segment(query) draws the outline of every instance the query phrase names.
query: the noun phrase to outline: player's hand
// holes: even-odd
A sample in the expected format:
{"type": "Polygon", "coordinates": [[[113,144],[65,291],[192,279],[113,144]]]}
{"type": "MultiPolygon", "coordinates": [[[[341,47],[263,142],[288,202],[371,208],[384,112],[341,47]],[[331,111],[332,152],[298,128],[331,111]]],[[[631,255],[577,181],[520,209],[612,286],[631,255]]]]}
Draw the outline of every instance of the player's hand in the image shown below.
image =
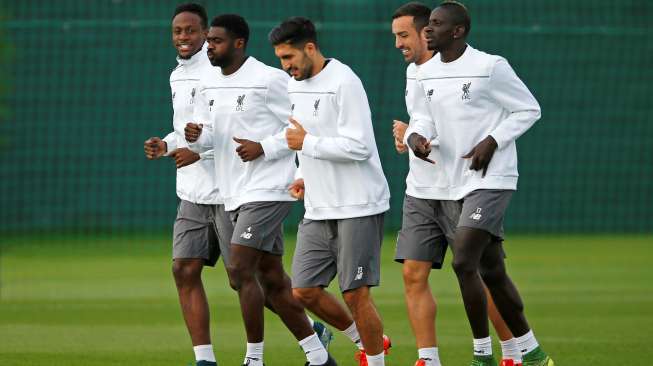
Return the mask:
{"type": "Polygon", "coordinates": [[[289,192],[292,197],[296,199],[301,200],[304,198],[305,188],[303,179],[296,179],[291,185],[289,188],[289,192]]]}
{"type": "Polygon", "coordinates": [[[416,157],[417,157],[432,164],[436,163],[428,157],[431,151],[430,142],[424,137],[416,133],[412,133],[407,139],[408,145],[414,153],[416,157]]]}
{"type": "Polygon", "coordinates": [[[479,143],[467,154],[461,158],[468,159],[472,159],[469,169],[477,171],[483,170],[482,177],[486,175],[489,165],[494,153],[498,146],[496,140],[492,136],[488,136],[479,143]]]}
{"type": "Polygon", "coordinates": [[[144,151],[147,158],[151,160],[157,159],[164,155],[167,151],[167,146],[166,142],[162,140],[158,137],[152,137],[144,142],[144,151]]]}
{"type": "Polygon", "coordinates": [[[239,156],[243,162],[246,162],[254,160],[261,156],[264,153],[262,145],[260,143],[245,139],[241,139],[233,136],[233,140],[240,145],[236,148],[236,152],[239,156]]]}
{"type": "Polygon", "coordinates": [[[175,161],[177,170],[178,169],[194,163],[200,159],[200,155],[194,152],[187,148],[179,148],[172,151],[170,155],[175,161]]]}
{"type": "Polygon", "coordinates": [[[397,152],[401,154],[403,154],[407,152],[408,151],[408,147],[399,140],[395,138],[394,141],[395,147],[397,152]]]}
{"type": "Polygon", "coordinates": [[[191,122],[186,124],[186,126],[184,130],[185,134],[185,138],[187,141],[192,143],[197,141],[202,133],[202,129],[203,125],[201,124],[196,124],[191,122]]]}
{"type": "Polygon", "coordinates": [[[408,128],[408,124],[398,120],[393,120],[393,135],[394,139],[395,147],[398,153],[402,154],[407,152],[408,148],[403,142],[405,132],[408,128]]]}
{"type": "Polygon", "coordinates": [[[304,139],[307,133],[301,124],[290,116],[289,120],[294,127],[295,128],[290,128],[286,129],[286,137],[287,143],[289,148],[293,150],[302,150],[303,144],[304,139]]]}
{"type": "Polygon", "coordinates": [[[408,127],[408,124],[398,120],[393,120],[393,135],[395,139],[399,140],[399,142],[402,142],[404,138],[405,133],[408,127]]]}

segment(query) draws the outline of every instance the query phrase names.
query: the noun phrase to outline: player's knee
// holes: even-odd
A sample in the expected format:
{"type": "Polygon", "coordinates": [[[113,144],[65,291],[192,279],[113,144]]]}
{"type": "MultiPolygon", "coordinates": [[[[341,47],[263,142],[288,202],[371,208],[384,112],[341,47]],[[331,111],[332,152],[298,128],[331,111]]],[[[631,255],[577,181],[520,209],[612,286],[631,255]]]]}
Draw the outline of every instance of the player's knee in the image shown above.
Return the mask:
{"type": "Polygon", "coordinates": [[[243,266],[235,266],[229,265],[227,268],[230,285],[233,289],[237,291],[241,289],[244,283],[251,280],[256,280],[252,270],[243,266]]]}
{"type": "Polygon", "coordinates": [[[345,302],[352,311],[354,311],[370,301],[369,294],[369,290],[366,286],[352,290],[346,291],[342,295],[345,302]]]}
{"type": "Polygon", "coordinates": [[[458,256],[453,259],[452,263],[452,267],[454,271],[458,277],[463,276],[475,274],[478,272],[478,266],[474,262],[463,256],[458,256]]]}
{"type": "Polygon", "coordinates": [[[417,289],[423,288],[428,285],[428,272],[424,273],[424,271],[415,268],[409,265],[403,265],[402,272],[403,278],[406,290],[417,289]]]}
{"type": "Polygon", "coordinates": [[[202,267],[192,262],[188,262],[174,261],[173,263],[172,270],[173,276],[178,286],[182,286],[199,280],[201,279],[201,271],[202,267]]]}
{"type": "Polygon", "coordinates": [[[306,307],[310,306],[318,301],[320,288],[293,288],[292,291],[293,297],[296,299],[306,307]]]}

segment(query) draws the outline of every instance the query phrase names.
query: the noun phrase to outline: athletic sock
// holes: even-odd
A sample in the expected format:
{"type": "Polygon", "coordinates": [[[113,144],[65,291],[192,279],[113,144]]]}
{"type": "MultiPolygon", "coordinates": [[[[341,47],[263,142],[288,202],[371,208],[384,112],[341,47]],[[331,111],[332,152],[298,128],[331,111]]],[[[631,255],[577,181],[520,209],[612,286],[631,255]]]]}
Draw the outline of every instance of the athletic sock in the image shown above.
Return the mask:
{"type": "Polygon", "coordinates": [[[299,341],[299,344],[305,353],[309,365],[322,365],[327,362],[328,358],[328,354],[316,333],[314,333],[306,338],[299,341]]]}
{"type": "Polygon", "coordinates": [[[346,329],[341,332],[343,333],[355,343],[359,350],[363,350],[364,348],[361,341],[359,332],[358,331],[355,322],[351,322],[353,323],[346,329]]]}
{"type": "Polygon", "coordinates": [[[375,355],[366,355],[368,366],[384,366],[384,352],[379,353],[381,354],[375,355]]]}
{"type": "Polygon", "coordinates": [[[426,361],[427,366],[441,366],[439,356],[439,352],[437,347],[431,347],[427,348],[418,348],[418,358],[422,359],[426,361]]]}
{"type": "Polygon", "coordinates": [[[211,344],[206,344],[208,345],[202,345],[194,346],[193,348],[195,355],[195,359],[196,361],[200,361],[204,360],[205,361],[216,362],[215,356],[213,350],[213,348],[211,344]]]}
{"type": "Polygon", "coordinates": [[[474,355],[477,356],[492,356],[492,346],[491,337],[488,336],[488,337],[480,339],[474,339],[473,341],[473,345],[474,355]]]}
{"type": "Polygon", "coordinates": [[[502,353],[502,359],[512,359],[516,363],[520,363],[522,360],[520,349],[519,350],[517,339],[513,338],[505,341],[500,341],[502,353]]]}
{"type": "Polygon", "coordinates": [[[245,358],[243,364],[247,364],[248,360],[250,361],[249,366],[263,366],[263,360],[264,342],[260,342],[258,343],[247,343],[247,350],[245,358]]]}
{"type": "Polygon", "coordinates": [[[539,345],[531,329],[524,335],[516,338],[517,343],[520,351],[522,355],[527,354],[538,347],[539,345]]]}

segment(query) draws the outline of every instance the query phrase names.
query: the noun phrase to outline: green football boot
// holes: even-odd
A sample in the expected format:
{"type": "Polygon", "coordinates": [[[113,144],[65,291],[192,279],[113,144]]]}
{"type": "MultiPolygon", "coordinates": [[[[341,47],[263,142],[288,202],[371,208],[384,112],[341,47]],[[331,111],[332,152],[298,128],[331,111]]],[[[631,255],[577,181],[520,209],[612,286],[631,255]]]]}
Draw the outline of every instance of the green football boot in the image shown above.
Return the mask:
{"type": "Polygon", "coordinates": [[[554,366],[554,362],[539,346],[522,357],[522,362],[523,366],[554,366]]]}
{"type": "Polygon", "coordinates": [[[497,366],[497,363],[493,356],[476,356],[475,354],[472,361],[470,366],[497,366]]]}

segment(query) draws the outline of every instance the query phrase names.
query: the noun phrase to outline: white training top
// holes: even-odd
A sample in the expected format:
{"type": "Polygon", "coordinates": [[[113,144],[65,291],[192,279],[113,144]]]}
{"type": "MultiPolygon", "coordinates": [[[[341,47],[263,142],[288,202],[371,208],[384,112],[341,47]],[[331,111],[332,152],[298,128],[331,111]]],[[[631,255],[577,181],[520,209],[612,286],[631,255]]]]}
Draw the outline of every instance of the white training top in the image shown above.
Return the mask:
{"type": "Polygon", "coordinates": [[[530,128],[541,116],[540,107],[537,101],[504,58],[479,51],[468,45],[462,56],[452,62],[444,63],[437,56],[420,66],[415,87],[416,101],[413,108],[412,121],[404,140],[414,131],[429,139],[438,137],[439,143],[440,161],[448,176],[449,188],[439,199],[460,199],[476,189],[497,189],[516,190],[518,177],[516,144],[515,140],[530,128]],[[499,144],[489,165],[486,177],[482,178],[482,171],[468,170],[472,160],[460,158],[490,134],[499,144]]]}
{"type": "MultiPolygon", "coordinates": [[[[431,151],[429,158],[437,163],[434,165],[416,157],[411,149],[408,149],[409,157],[409,171],[406,180],[406,194],[413,197],[423,199],[437,199],[442,196],[442,192],[447,190],[448,186],[448,179],[444,170],[440,162],[440,155],[438,147],[439,141],[436,139],[431,142],[431,151]]],[[[406,85],[405,98],[407,111],[412,121],[412,112],[415,101],[415,86],[417,74],[419,66],[414,63],[410,63],[406,70],[406,85]]]]}
{"type": "Polygon", "coordinates": [[[266,65],[250,56],[234,74],[224,75],[220,72],[215,72],[202,78],[200,82],[194,122],[212,126],[208,131],[203,131],[198,141],[189,145],[196,151],[214,150],[216,178],[227,211],[234,211],[243,204],[258,201],[294,201],[287,191],[294,178],[296,168],[295,159],[296,153],[288,148],[285,139],[285,128],[289,127],[290,103],[287,92],[288,75],[281,70],[266,65]],[[260,142],[264,151],[264,155],[250,162],[243,162],[235,151],[239,144],[234,141],[234,137],[260,142]]]}
{"type": "MultiPolygon", "coordinates": [[[[189,59],[177,58],[178,65],[172,72],[170,76],[170,83],[172,95],[173,115],[173,125],[174,131],[170,133],[163,139],[167,145],[167,155],[179,148],[188,147],[184,133],[184,129],[187,123],[193,120],[193,115],[197,93],[197,86],[201,75],[219,71],[219,68],[213,68],[208,59],[205,46],[189,59]]],[[[222,203],[219,192],[214,181],[214,172],[213,151],[208,151],[200,154],[200,160],[188,166],[177,169],[176,190],[180,199],[199,204],[217,204],[222,203]]]]}
{"type": "Polygon", "coordinates": [[[305,217],[314,220],[341,219],[374,215],[388,210],[390,195],[386,179],[383,173],[375,141],[369,105],[365,91],[360,80],[349,67],[334,59],[330,59],[325,68],[313,77],[302,81],[290,80],[288,90],[293,110],[293,117],[307,130],[302,149],[298,156],[305,184],[305,192],[304,201],[306,210],[305,217]]]}

